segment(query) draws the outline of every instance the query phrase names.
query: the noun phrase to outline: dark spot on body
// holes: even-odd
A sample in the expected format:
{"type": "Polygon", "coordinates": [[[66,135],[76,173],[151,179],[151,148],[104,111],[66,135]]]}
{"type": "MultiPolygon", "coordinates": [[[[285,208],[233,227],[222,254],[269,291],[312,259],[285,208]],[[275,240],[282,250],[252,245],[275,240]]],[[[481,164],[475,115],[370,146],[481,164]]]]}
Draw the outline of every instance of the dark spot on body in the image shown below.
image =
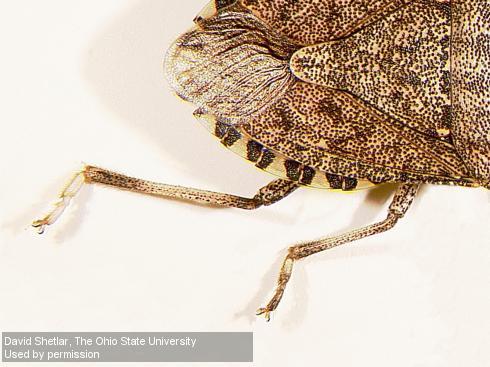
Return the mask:
{"type": "Polygon", "coordinates": [[[224,137],[228,131],[230,127],[231,126],[227,124],[220,121],[217,121],[215,128],[215,135],[220,139],[224,137]]]}
{"type": "Polygon", "coordinates": [[[229,128],[229,129],[225,136],[222,140],[222,142],[226,147],[230,147],[234,144],[241,138],[241,134],[235,129],[233,128],[229,128]]]}
{"type": "Polygon", "coordinates": [[[250,140],[247,145],[247,158],[249,161],[256,162],[258,161],[262,153],[263,146],[259,143],[256,142],[252,140],[250,140]]]}
{"type": "Polygon", "coordinates": [[[332,189],[342,189],[342,177],[334,174],[326,173],[326,177],[332,189]]]}
{"type": "Polygon", "coordinates": [[[301,164],[298,162],[291,160],[286,160],[284,164],[286,171],[287,177],[292,180],[294,181],[298,181],[300,177],[300,168],[301,164]]]}
{"type": "Polygon", "coordinates": [[[343,179],[342,190],[345,191],[349,191],[354,190],[357,186],[358,182],[357,179],[348,177],[344,177],[343,179]]]}
{"type": "Polygon", "coordinates": [[[274,161],[275,157],[274,153],[268,150],[264,150],[262,156],[260,160],[256,165],[257,167],[261,169],[265,169],[274,161]]]}
{"type": "Polygon", "coordinates": [[[315,176],[315,172],[316,173],[314,169],[308,166],[305,166],[303,169],[301,178],[300,183],[306,185],[307,185],[311,184],[315,176]]]}

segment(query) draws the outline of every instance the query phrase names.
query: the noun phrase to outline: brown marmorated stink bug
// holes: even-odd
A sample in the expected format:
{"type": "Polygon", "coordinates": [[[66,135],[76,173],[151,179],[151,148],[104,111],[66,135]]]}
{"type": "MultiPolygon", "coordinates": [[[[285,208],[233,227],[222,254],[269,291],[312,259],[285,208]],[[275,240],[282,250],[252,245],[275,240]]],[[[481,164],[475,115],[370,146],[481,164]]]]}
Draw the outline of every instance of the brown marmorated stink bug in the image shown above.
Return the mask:
{"type": "Polygon", "coordinates": [[[279,303],[292,272],[294,262],[310,255],[390,229],[407,211],[421,184],[438,184],[490,188],[490,2],[485,0],[215,0],[194,19],[195,26],[176,41],[167,54],[165,65],[169,81],[179,96],[198,105],[194,115],[202,120],[221,143],[262,169],[279,177],[261,189],[251,198],[145,181],[88,165],[75,175],[60,195],[60,199],[46,217],[33,223],[41,232],[61,214],[83,183],[99,183],[146,194],[235,208],[252,209],[273,204],[300,187],[307,186],[346,191],[362,189],[388,182],[399,183],[385,220],[350,232],[290,247],[281,269],[275,294],[267,305],[257,311],[268,319],[279,303]]]}

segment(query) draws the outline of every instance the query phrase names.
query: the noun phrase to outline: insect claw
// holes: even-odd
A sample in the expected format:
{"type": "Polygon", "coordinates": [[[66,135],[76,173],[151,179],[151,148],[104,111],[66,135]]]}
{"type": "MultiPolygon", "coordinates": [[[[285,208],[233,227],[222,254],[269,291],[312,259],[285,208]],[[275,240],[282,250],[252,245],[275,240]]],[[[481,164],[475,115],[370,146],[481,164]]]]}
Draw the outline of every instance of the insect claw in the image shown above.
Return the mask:
{"type": "Polygon", "coordinates": [[[43,234],[47,226],[53,224],[61,215],[69,204],[70,200],[69,198],[61,198],[53,205],[54,207],[49,214],[48,214],[43,218],[32,222],[32,227],[36,228],[39,234],[43,234]]]}
{"type": "Polygon", "coordinates": [[[31,226],[32,226],[37,229],[36,230],[38,234],[43,234],[46,229],[46,225],[47,223],[43,220],[37,220],[33,222],[32,222],[31,226]]]}
{"type": "Polygon", "coordinates": [[[46,226],[48,223],[44,219],[42,220],[37,220],[32,223],[32,227],[36,228],[38,234],[42,235],[45,231],[46,226]]]}
{"type": "Polygon", "coordinates": [[[258,316],[263,315],[267,323],[268,322],[270,321],[270,315],[271,311],[267,308],[260,308],[256,311],[256,315],[258,316]]]}

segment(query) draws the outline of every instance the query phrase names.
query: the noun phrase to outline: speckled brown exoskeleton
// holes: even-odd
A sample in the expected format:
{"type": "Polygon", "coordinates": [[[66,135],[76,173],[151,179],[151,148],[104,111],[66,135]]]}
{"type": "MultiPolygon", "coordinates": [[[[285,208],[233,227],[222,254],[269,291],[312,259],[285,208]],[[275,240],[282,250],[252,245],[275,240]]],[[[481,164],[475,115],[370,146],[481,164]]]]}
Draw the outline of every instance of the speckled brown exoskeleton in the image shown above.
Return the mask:
{"type": "Polygon", "coordinates": [[[349,192],[386,183],[399,183],[385,220],[338,236],[332,236],[290,247],[281,269],[276,290],[270,302],[257,312],[267,317],[278,305],[291,275],[294,262],[310,255],[390,229],[405,214],[422,184],[439,184],[490,189],[490,2],[486,0],[215,0],[194,19],[194,27],[179,37],[167,53],[165,68],[170,83],[179,96],[197,106],[195,114],[225,146],[262,169],[279,177],[249,198],[146,181],[88,165],[75,175],[60,195],[60,199],[46,217],[33,223],[41,232],[60,215],[83,183],[99,183],[137,192],[219,206],[252,209],[273,204],[303,185],[349,192]]]}

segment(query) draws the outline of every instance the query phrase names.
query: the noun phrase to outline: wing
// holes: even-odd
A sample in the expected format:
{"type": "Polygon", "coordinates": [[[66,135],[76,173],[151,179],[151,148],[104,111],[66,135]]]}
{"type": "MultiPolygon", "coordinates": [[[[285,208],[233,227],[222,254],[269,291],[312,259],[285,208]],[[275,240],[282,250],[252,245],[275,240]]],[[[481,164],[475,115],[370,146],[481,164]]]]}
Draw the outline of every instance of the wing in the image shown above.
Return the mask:
{"type": "Polygon", "coordinates": [[[214,115],[239,120],[259,113],[285,92],[294,79],[290,71],[289,60],[295,49],[281,37],[271,30],[265,23],[248,13],[229,9],[209,17],[200,16],[196,18],[196,27],[180,36],[167,53],[165,64],[168,80],[179,96],[214,115]]]}
{"type": "Polygon", "coordinates": [[[395,182],[414,181],[432,183],[455,183],[464,184],[465,178],[469,176],[465,166],[458,156],[453,146],[438,139],[428,136],[410,128],[382,113],[348,93],[298,81],[282,99],[264,113],[242,126],[245,133],[268,148],[272,149],[289,158],[321,171],[357,179],[366,179],[374,183],[390,181],[395,182]]]}
{"type": "Polygon", "coordinates": [[[299,45],[310,45],[343,37],[383,17],[404,5],[411,2],[411,0],[239,0],[243,6],[251,10],[254,15],[268,23],[271,27],[299,45]]]}
{"type": "Polygon", "coordinates": [[[412,3],[392,13],[388,16],[343,39],[302,48],[294,54],[291,63],[294,74],[303,81],[347,91],[412,128],[435,137],[450,138],[451,120],[451,87],[450,54],[451,16],[448,5],[422,1],[412,3]]]}

